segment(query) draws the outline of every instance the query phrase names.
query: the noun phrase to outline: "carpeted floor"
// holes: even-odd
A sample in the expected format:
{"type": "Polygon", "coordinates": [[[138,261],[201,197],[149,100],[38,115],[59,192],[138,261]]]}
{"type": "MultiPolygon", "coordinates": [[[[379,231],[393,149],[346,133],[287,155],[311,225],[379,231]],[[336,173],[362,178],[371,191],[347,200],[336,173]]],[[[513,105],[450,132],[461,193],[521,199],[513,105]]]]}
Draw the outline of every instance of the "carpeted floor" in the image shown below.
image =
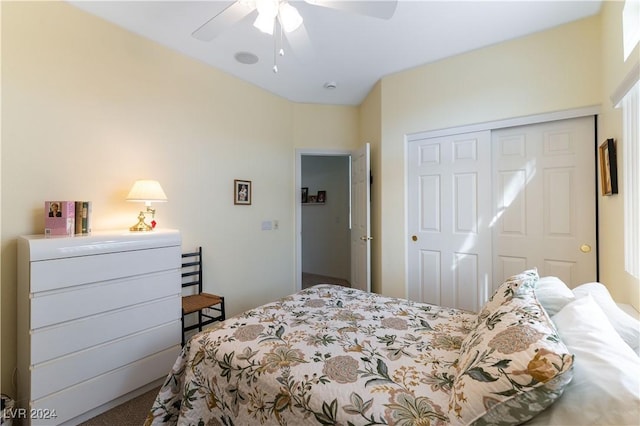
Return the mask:
{"type": "Polygon", "coordinates": [[[131,400],[126,402],[80,424],[79,426],[139,426],[143,425],[149,411],[158,393],[159,388],[155,388],[131,400]]]}

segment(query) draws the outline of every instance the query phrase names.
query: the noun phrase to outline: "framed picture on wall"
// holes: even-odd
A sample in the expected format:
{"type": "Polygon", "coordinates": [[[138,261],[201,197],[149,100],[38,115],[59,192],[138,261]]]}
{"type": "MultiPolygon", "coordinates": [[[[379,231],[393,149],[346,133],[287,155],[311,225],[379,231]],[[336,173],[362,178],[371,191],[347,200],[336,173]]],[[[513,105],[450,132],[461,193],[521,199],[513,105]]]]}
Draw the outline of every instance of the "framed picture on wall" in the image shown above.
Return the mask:
{"type": "Polygon", "coordinates": [[[606,196],[618,193],[617,170],[617,163],[615,142],[614,139],[610,138],[600,145],[599,149],[600,159],[601,184],[602,188],[602,195],[606,196]]]}
{"type": "Polygon", "coordinates": [[[308,203],[308,191],[309,191],[308,187],[304,187],[302,188],[301,189],[301,203],[308,203]]]}
{"type": "Polygon", "coordinates": [[[326,191],[322,190],[323,191],[318,191],[317,196],[317,202],[320,203],[325,203],[326,201],[326,191]]]}
{"type": "Polygon", "coordinates": [[[251,181],[245,180],[240,180],[236,179],[234,182],[234,205],[251,205],[252,191],[251,185],[251,181]]]}

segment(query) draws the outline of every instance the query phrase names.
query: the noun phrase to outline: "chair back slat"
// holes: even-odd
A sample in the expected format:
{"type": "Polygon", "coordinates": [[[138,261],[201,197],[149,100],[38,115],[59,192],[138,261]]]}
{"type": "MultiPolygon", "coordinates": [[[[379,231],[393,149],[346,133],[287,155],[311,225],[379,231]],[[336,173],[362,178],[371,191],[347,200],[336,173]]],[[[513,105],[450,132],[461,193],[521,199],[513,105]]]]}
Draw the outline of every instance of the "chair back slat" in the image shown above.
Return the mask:
{"type": "Polygon", "coordinates": [[[182,288],[197,286],[198,288],[198,293],[202,293],[202,247],[198,247],[197,251],[182,254],[182,275],[182,288]]]}

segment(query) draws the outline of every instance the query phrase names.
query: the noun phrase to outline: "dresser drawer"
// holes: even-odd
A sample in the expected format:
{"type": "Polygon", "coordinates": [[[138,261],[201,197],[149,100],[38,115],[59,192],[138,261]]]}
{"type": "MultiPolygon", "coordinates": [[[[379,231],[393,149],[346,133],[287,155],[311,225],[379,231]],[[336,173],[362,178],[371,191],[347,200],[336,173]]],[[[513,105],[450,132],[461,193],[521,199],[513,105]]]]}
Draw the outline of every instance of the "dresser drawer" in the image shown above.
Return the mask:
{"type": "Polygon", "coordinates": [[[180,294],[180,273],[177,269],[145,275],[139,275],[122,279],[83,285],[50,292],[38,293],[32,297],[31,308],[31,330],[63,322],[98,314],[152,300],[180,294]]]}
{"type": "Polygon", "coordinates": [[[51,326],[33,330],[31,336],[31,365],[36,365],[43,362],[135,333],[146,329],[177,320],[181,318],[181,304],[179,295],[177,295],[137,305],[51,326]]]}
{"type": "Polygon", "coordinates": [[[72,257],[31,262],[30,273],[30,293],[35,293],[120,278],[145,274],[167,270],[180,268],[181,250],[180,246],[172,246],[159,248],[134,251],[127,251],[97,255],[72,257]]]}
{"type": "Polygon", "coordinates": [[[176,321],[100,345],[37,365],[32,370],[32,383],[31,398],[37,399],[108,372],[123,365],[129,364],[176,345],[180,338],[181,328],[181,321],[176,321]]]}
{"type": "Polygon", "coordinates": [[[66,422],[84,413],[92,408],[98,407],[122,395],[137,389],[143,384],[150,383],[158,379],[165,378],[179,353],[180,344],[146,358],[124,366],[115,370],[36,400],[32,399],[29,405],[32,410],[48,412],[54,410],[57,417],[51,420],[39,419],[32,424],[39,426],[56,425],[66,422]]]}

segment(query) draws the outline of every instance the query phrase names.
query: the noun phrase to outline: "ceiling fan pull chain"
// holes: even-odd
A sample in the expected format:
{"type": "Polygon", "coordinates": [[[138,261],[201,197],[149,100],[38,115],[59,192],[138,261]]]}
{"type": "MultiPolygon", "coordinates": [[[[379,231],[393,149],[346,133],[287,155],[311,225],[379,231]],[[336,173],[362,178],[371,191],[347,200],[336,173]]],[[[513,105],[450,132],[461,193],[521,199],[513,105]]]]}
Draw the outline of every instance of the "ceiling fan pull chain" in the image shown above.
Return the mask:
{"type": "Polygon", "coordinates": [[[274,36],[273,40],[274,44],[273,57],[273,63],[274,63],[273,67],[273,71],[274,73],[278,73],[277,61],[277,57],[276,53],[277,49],[277,40],[274,36]]]}
{"type": "MultiPolygon", "coordinates": [[[[278,45],[278,39],[277,37],[273,37],[274,44],[273,59],[274,64],[273,69],[273,73],[278,73],[277,59],[278,45]]],[[[278,29],[280,33],[280,44],[279,55],[282,56],[284,55],[284,52],[282,48],[282,27],[279,23],[277,19],[273,21],[276,28],[276,32],[278,29]]]]}
{"type": "Polygon", "coordinates": [[[283,27],[281,23],[279,23],[279,27],[280,43],[279,55],[282,56],[284,56],[283,42],[283,27]]]}

